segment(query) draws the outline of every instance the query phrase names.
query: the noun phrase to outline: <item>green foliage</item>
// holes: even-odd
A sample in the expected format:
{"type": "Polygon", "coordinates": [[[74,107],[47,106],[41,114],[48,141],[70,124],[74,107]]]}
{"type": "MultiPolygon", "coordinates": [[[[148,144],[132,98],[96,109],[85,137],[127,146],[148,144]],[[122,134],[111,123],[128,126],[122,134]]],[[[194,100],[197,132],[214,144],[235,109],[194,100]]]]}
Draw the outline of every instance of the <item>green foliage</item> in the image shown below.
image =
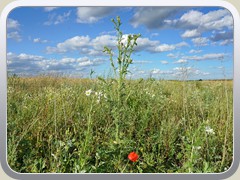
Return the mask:
{"type": "Polygon", "coordinates": [[[7,129],[8,141],[8,162],[11,168],[18,172],[32,173],[37,172],[42,173],[51,172],[74,173],[84,172],[103,173],[127,172],[144,173],[183,173],[222,172],[231,165],[233,152],[232,145],[232,82],[225,83],[221,81],[181,82],[175,81],[126,80],[125,98],[121,111],[121,129],[118,142],[115,138],[116,132],[114,112],[118,113],[115,103],[117,102],[117,85],[115,81],[110,79],[104,81],[91,79],[74,79],[43,77],[29,78],[19,78],[15,79],[11,77],[8,81],[8,124],[7,129]],[[129,161],[127,157],[132,150],[139,154],[139,160],[134,163],[129,161]],[[214,130],[215,134],[205,132],[208,126],[214,130]],[[91,88],[92,92],[89,97],[84,93],[91,88]],[[182,96],[183,83],[185,83],[185,96],[182,96]]]}
{"type": "MultiPolygon", "coordinates": [[[[113,54],[113,50],[106,46],[104,48],[103,52],[107,53],[109,56],[110,61],[113,72],[114,70],[115,78],[116,82],[117,80],[118,86],[117,90],[118,94],[118,98],[116,103],[114,103],[115,107],[115,112],[113,112],[113,114],[115,118],[114,122],[116,127],[116,141],[119,141],[119,135],[120,123],[122,111],[124,111],[124,109],[122,109],[124,98],[125,100],[126,90],[125,79],[128,72],[128,68],[131,63],[132,65],[132,60],[131,56],[134,50],[134,47],[137,46],[136,40],[142,35],[138,34],[128,35],[127,38],[126,42],[124,42],[123,33],[120,28],[122,24],[119,15],[116,19],[112,19],[113,24],[114,22],[114,27],[116,31],[117,35],[117,55],[118,53],[117,60],[117,65],[113,58],[114,52],[113,54]]],[[[101,80],[106,83],[102,78],[98,78],[101,80]]]]}

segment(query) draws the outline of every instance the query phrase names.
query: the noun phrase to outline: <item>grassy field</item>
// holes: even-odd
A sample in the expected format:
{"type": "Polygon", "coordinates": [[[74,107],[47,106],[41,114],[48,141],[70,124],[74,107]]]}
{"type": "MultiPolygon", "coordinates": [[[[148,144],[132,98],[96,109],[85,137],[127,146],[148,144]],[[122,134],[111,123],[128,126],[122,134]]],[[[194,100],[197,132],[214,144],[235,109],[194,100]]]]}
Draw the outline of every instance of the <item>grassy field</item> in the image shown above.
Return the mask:
{"type": "Polygon", "coordinates": [[[119,96],[119,89],[115,80],[81,79],[75,79],[43,76],[30,78],[8,77],[7,141],[8,161],[11,168],[17,172],[30,173],[58,172],[67,173],[116,173],[120,172],[127,173],[184,173],[223,172],[231,166],[233,153],[232,135],[233,127],[233,112],[232,81],[170,81],[147,79],[149,80],[126,80],[119,96]],[[140,156],[136,162],[131,162],[128,158],[128,154],[134,151],[140,156]]]}

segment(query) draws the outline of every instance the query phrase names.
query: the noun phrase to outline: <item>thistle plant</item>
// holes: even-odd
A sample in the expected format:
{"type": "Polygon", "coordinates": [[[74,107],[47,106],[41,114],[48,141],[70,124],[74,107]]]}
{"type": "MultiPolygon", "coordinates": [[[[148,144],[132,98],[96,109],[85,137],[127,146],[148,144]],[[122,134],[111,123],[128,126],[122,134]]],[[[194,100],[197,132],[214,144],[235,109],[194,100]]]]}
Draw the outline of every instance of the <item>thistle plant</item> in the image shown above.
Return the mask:
{"type": "Polygon", "coordinates": [[[115,120],[116,130],[116,139],[118,142],[119,136],[118,138],[119,130],[119,120],[121,115],[120,111],[119,111],[122,106],[124,97],[125,82],[126,76],[129,71],[128,70],[130,63],[131,65],[133,60],[132,60],[131,56],[134,51],[134,47],[137,46],[137,39],[142,35],[138,34],[132,34],[127,35],[127,39],[125,43],[124,40],[123,33],[120,28],[122,23],[121,24],[121,20],[119,16],[117,16],[116,20],[114,19],[110,20],[114,23],[114,27],[116,31],[117,35],[117,61],[115,62],[113,58],[114,57],[114,53],[112,49],[106,46],[104,48],[103,52],[104,52],[108,54],[110,59],[111,67],[113,70],[115,77],[114,77],[117,82],[118,86],[117,91],[118,96],[117,103],[118,114],[115,120]]]}

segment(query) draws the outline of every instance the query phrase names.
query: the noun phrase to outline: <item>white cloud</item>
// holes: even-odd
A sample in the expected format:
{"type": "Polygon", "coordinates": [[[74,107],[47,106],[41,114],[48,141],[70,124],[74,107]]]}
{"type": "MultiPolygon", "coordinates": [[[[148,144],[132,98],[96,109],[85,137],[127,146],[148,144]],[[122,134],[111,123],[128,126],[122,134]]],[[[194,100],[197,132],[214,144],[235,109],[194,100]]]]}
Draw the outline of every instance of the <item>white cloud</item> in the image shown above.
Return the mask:
{"type": "Polygon", "coordinates": [[[227,55],[223,53],[214,53],[212,54],[206,54],[202,56],[187,56],[183,57],[184,59],[191,60],[199,60],[197,61],[202,60],[220,60],[222,59],[227,55]]]}
{"type": "Polygon", "coordinates": [[[7,21],[7,29],[18,29],[20,25],[18,21],[10,18],[8,18],[7,21]]]}
{"type": "Polygon", "coordinates": [[[213,43],[219,42],[220,41],[219,45],[223,46],[224,45],[228,45],[233,43],[233,33],[232,31],[226,32],[227,31],[222,31],[218,33],[214,33],[214,35],[212,35],[210,39],[212,39],[210,40],[214,42],[213,43]]]}
{"type": "Polygon", "coordinates": [[[20,25],[18,21],[10,18],[8,18],[7,21],[7,38],[12,39],[13,39],[18,42],[22,41],[22,38],[20,34],[19,33],[19,29],[20,25]]]}
{"type": "Polygon", "coordinates": [[[116,42],[116,37],[111,35],[101,35],[103,36],[98,36],[94,39],[91,42],[91,44],[95,50],[99,50],[102,51],[104,46],[113,47],[116,45],[117,41],[116,42]]]}
{"type": "Polygon", "coordinates": [[[187,60],[183,59],[179,59],[179,60],[174,62],[174,64],[183,64],[189,62],[187,60]]]}
{"type": "Polygon", "coordinates": [[[233,37],[233,32],[232,31],[226,32],[227,31],[222,31],[218,33],[215,33],[212,37],[211,35],[211,40],[215,42],[218,41],[229,39],[232,39],[233,37]]]}
{"type": "Polygon", "coordinates": [[[159,36],[159,33],[151,33],[150,37],[151,36],[152,37],[159,36]]]}
{"type": "Polygon", "coordinates": [[[200,74],[200,70],[197,69],[189,66],[187,67],[177,67],[173,68],[174,74],[174,76],[176,76],[180,78],[189,79],[187,78],[191,75],[198,75],[200,74]]]}
{"type": "Polygon", "coordinates": [[[162,44],[158,46],[151,50],[154,52],[160,52],[171,51],[175,49],[176,47],[177,46],[166,44],[162,44]]]}
{"type": "Polygon", "coordinates": [[[160,60],[161,64],[168,64],[168,61],[166,61],[162,60],[161,62],[160,60]]]}
{"type": "Polygon", "coordinates": [[[196,50],[192,49],[188,52],[191,53],[199,53],[203,51],[201,50],[196,50]]]}
{"type": "Polygon", "coordinates": [[[165,19],[170,17],[174,15],[181,10],[181,8],[171,7],[139,7],[141,8],[136,8],[135,12],[131,20],[130,19],[131,24],[135,27],[137,27],[143,24],[144,25],[148,28],[151,29],[156,29],[165,28],[165,24],[166,25],[164,21],[165,19]]]}
{"type": "Polygon", "coordinates": [[[177,58],[178,56],[179,55],[175,55],[172,53],[168,54],[167,57],[173,58],[177,58]]]}
{"type": "Polygon", "coordinates": [[[33,41],[35,43],[47,43],[49,41],[47,40],[42,40],[39,38],[34,38],[33,41]]]}
{"type": "Polygon", "coordinates": [[[77,65],[81,67],[89,66],[93,65],[93,62],[89,60],[90,61],[88,61],[81,62],[77,65]]]}
{"type": "Polygon", "coordinates": [[[202,72],[202,75],[205,76],[210,75],[212,73],[206,72],[202,72]]]}
{"type": "Polygon", "coordinates": [[[20,35],[18,31],[15,31],[7,33],[7,38],[16,40],[18,42],[22,41],[21,35],[20,35]]]}
{"type": "Polygon", "coordinates": [[[60,7],[44,7],[44,11],[49,12],[59,8],[60,7]]]}
{"type": "Polygon", "coordinates": [[[56,47],[47,47],[47,53],[65,53],[71,51],[78,51],[82,54],[86,54],[95,56],[100,55],[104,55],[103,50],[104,46],[113,47],[116,43],[116,38],[115,36],[107,35],[102,35],[92,39],[91,40],[89,36],[76,36],[72,38],[68,39],[61,43],[58,43],[56,47]]]}
{"type": "MultiPolygon", "coordinates": [[[[149,39],[147,44],[147,40],[146,42],[141,44],[141,43],[139,44],[137,40],[137,42],[139,47],[136,48],[136,50],[143,50],[154,53],[159,53],[169,51],[176,50],[174,49],[180,48],[185,46],[189,46],[188,45],[186,42],[182,42],[175,44],[160,44],[160,42],[158,41],[151,41],[149,39]]],[[[146,37],[145,39],[147,39],[146,37]]],[[[141,39],[140,40],[141,42],[141,39]]]]}
{"type": "Polygon", "coordinates": [[[181,47],[187,46],[189,45],[185,42],[179,42],[181,43],[173,44],[161,44],[155,47],[150,47],[148,48],[150,52],[159,53],[157,52],[162,52],[171,51],[181,47]]]}
{"type": "Polygon", "coordinates": [[[52,14],[51,13],[48,17],[48,21],[44,22],[44,25],[49,25],[47,26],[51,25],[55,25],[60,24],[64,22],[69,20],[69,16],[71,15],[71,11],[67,11],[69,12],[65,12],[61,15],[57,15],[56,13],[52,14]]]}
{"type": "Polygon", "coordinates": [[[228,45],[233,43],[233,39],[227,39],[219,43],[219,45],[224,46],[224,45],[228,45]]]}
{"type": "Polygon", "coordinates": [[[161,72],[161,70],[159,69],[154,69],[150,72],[153,74],[160,74],[161,72]]]}
{"type": "Polygon", "coordinates": [[[183,38],[190,38],[197,37],[201,35],[201,33],[199,33],[197,29],[192,29],[194,30],[187,30],[180,36],[183,38]]]}
{"type": "Polygon", "coordinates": [[[167,70],[154,69],[150,71],[150,74],[155,75],[162,75],[169,74],[173,74],[173,71],[167,70]]]}
{"type": "Polygon", "coordinates": [[[166,20],[165,22],[170,26],[177,28],[190,29],[190,30],[197,29],[198,32],[201,33],[214,30],[221,30],[224,28],[232,29],[233,27],[233,19],[231,15],[228,10],[224,9],[220,9],[220,10],[211,11],[205,14],[199,11],[195,10],[191,10],[184,14],[178,19],[170,20],[166,20]]]}
{"type": "Polygon", "coordinates": [[[33,55],[22,53],[20,54],[16,57],[20,60],[30,60],[39,61],[45,59],[41,56],[33,55]]]}
{"type": "Polygon", "coordinates": [[[33,75],[42,74],[40,73],[46,72],[48,73],[54,71],[54,72],[65,73],[70,73],[70,74],[78,72],[84,68],[101,65],[102,64],[106,62],[106,60],[101,58],[95,58],[91,59],[88,57],[73,58],[67,57],[60,59],[51,59],[41,56],[22,53],[18,55],[8,51],[7,56],[8,70],[14,73],[20,74],[25,73],[33,75]]]}
{"type": "MultiPolygon", "coordinates": [[[[107,55],[103,53],[104,46],[107,46],[113,49],[113,50],[116,49],[117,38],[116,36],[108,35],[100,35],[91,40],[89,36],[76,36],[72,38],[68,39],[63,42],[56,45],[56,47],[46,47],[47,53],[65,53],[71,51],[78,51],[82,54],[86,54],[95,56],[100,55],[107,55]]],[[[140,37],[137,41],[137,45],[134,50],[138,52],[141,51],[147,51],[153,53],[159,53],[167,51],[171,51],[188,45],[186,42],[182,42],[175,44],[162,44],[158,41],[151,40],[147,38],[142,38],[140,37]]],[[[123,43],[126,43],[127,37],[129,35],[123,35],[123,43]]]]}
{"type": "Polygon", "coordinates": [[[207,46],[209,41],[209,39],[205,37],[196,37],[198,38],[193,38],[192,41],[193,42],[195,46],[207,46]]]}
{"type": "Polygon", "coordinates": [[[181,79],[188,79],[190,77],[194,76],[198,76],[198,77],[210,75],[210,73],[208,72],[200,71],[202,70],[193,67],[187,66],[189,67],[177,67],[173,68],[174,74],[172,75],[181,79]]]}
{"type": "Polygon", "coordinates": [[[184,36],[189,37],[187,36],[195,37],[204,32],[214,30],[221,30],[224,28],[233,29],[233,19],[231,15],[228,10],[224,9],[215,10],[205,13],[195,10],[191,10],[185,13],[177,19],[172,19],[184,8],[180,7],[179,8],[173,7],[144,7],[140,8],[137,8],[130,22],[135,28],[141,25],[145,25],[149,29],[177,28],[184,29],[188,31],[184,36]]]}
{"type": "Polygon", "coordinates": [[[58,43],[56,47],[47,47],[47,53],[64,53],[68,51],[78,50],[78,52],[81,48],[89,46],[90,41],[90,37],[88,36],[75,36],[75,37],[68,39],[65,41],[61,43],[58,43]]]}
{"type": "Polygon", "coordinates": [[[180,47],[189,46],[188,43],[187,43],[183,41],[183,42],[178,43],[174,46],[178,47],[176,48],[180,47]]]}
{"type": "Polygon", "coordinates": [[[152,61],[146,60],[135,60],[134,59],[133,64],[148,64],[152,63],[152,61]]]}
{"type": "Polygon", "coordinates": [[[153,48],[158,46],[160,42],[155,40],[151,40],[148,38],[143,38],[141,37],[137,39],[137,46],[135,48],[136,51],[142,51],[147,50],[151,51],[153,48]]]}
{"type": "Polygon", "coordinates": [[[193,69],[193,68],[189,66],[187,67],[176,67],[172,69],[175,71],[184,71],[193,69]]]}
{"type": "Polygon", "coordinates": [[[94,23],[98,21],[111,13],[116,9],[112,7],[80,7],[78,8],[77,9],[77,22],[80,23],[94,23]]]}

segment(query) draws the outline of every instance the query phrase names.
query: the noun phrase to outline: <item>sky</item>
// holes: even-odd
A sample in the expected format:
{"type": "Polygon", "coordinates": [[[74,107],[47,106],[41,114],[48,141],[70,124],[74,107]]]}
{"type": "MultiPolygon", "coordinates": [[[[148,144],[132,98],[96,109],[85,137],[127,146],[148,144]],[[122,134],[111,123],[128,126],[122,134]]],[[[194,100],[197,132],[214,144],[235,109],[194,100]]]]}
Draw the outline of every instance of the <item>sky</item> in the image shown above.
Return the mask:
{"type": "Polygon", "coordinates": [[[173,79],[233,79],[233,19],[231,14],[228,10],[217,7],[18,7],[9,14],[7,21],[7,65],[8,73],[23,76],[33,76],[55,74],[70,77],[85,78],[89,78],[91,70],[94,71],[93,77],[108,77],[112,75],[109,56],[103,52],[104,46],[112,48],[114,52],[114,60],[117,56],[116,45],[117,39],[115,30],[111,19],[119,16],[122,22],[121,29],[125,37],[130,34],[141,34],[137,41],[137,44],[132,55],[133,62],[129,67],[129,71],[127,78],[135,79],[140,78],[173,79]]]}

